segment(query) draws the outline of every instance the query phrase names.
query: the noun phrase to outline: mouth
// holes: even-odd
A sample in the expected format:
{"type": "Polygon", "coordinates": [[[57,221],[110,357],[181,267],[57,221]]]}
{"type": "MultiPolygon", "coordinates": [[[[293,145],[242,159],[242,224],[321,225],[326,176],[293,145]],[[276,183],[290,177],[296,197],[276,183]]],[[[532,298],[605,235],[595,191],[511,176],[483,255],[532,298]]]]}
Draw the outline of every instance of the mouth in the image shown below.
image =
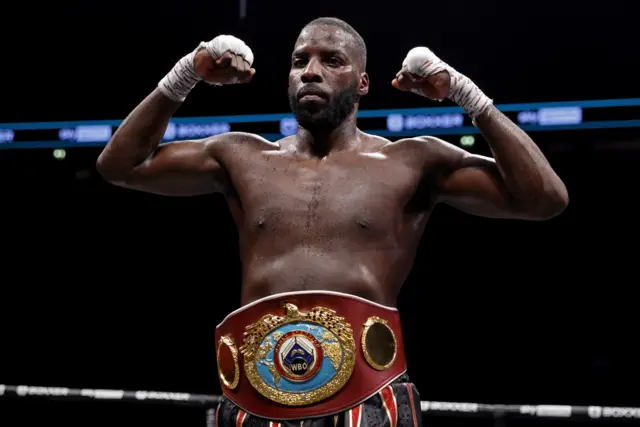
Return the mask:
{"type": "Polygon", "coordinates": [[[323,91],[312,87],[303,88],[299,91],[297,96],[299,100],[320,100],[328,98],[327,94],[323,91]]]}

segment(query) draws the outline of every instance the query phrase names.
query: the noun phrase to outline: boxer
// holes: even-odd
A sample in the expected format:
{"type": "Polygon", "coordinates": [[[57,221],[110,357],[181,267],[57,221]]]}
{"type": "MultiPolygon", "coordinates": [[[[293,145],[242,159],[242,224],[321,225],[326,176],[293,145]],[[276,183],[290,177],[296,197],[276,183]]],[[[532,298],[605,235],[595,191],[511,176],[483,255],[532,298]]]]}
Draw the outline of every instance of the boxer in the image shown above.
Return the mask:
{"type": "Polygon", "coordinates": [[[421,425],[418,391],[408,378],[396,298],[410,270],[424,227],[436,205],[444,203],[476,216],[542,221],[559,215],[569,203],[566,188],[530,137],[500,112],[474,82],[424,47],[411,49],[390,84],[394,88],[439,101],[447,99],[462,107],[485,137],[492,150],[493,158],[475,155],[429,135],[392,141],[359,131],[356,121],[360,99],[367,94],[370,84],[366,70],[367,48],[359,34],[346,22],[333,18],[320,18],[303,27],[292,52],[288,96],[298,127],[296,134],[272,143],[254,134],[232,132],[203,139],[160,144],[169,121],[199,81],[214,85],[247,84],[255,75],[253,51],[234,36],[221,35],[187,53],[159,83],[156,89],[129,114],[98,158],[97,167],[104,178],[115,185],[168,196],[188,196],[215,193],[224,194],[239,232],[242,266],[242,305],[216,327],[217,366],[224,397],[217,411],[218,426],[248,425],[270,427],[290,422],[306,426],[421,425]]]}

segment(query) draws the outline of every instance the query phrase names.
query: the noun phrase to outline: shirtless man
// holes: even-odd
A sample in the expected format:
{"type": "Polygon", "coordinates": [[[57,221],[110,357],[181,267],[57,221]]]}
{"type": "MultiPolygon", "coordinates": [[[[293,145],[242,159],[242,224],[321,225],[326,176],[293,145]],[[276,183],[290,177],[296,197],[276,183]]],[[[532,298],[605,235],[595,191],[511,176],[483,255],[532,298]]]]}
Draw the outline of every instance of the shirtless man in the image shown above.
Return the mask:
{"type": "Polygon", "coordinates": [[[221,35],[182,58],[142,103],[124,121],[97,160],[97,169],[107,181],[119,186],[169,196],[186,196],[223,193],[239,231],[242,266],[242,307],[231,314],[216,328],[217,361],[224,398],[217,411],[218,426],[235,426],[249,422],[266,427],[287,421],[356,427],[361,425],[420,426],[419,394],[408,378],[396,298],[409,272],[426,223],[437,204],[443,202],[470,214],[498,218],[545,220],[559,215],[569,203],[566,188],[529,136],[494,107],[492,102],[474,83],[423,47],[411,49],[391,84],[395,88],[435,100],[450,99],[466,110],[489,143],[495,159],[474,155],[441,140],[428,136],[391,141],[359,131],[356,121],[359,101],[369,90],[364,40],[348,23],[332,18],[320,18],[305,26],[295,44],[290,68],[288,96],[299,126],[296,134],[273,143],[253,134],[233,132],[195,141],[160,143],[169,121],[198,81],[218,84],[248,83],[254,75],[252,51],[239,38],[221,35]]]}

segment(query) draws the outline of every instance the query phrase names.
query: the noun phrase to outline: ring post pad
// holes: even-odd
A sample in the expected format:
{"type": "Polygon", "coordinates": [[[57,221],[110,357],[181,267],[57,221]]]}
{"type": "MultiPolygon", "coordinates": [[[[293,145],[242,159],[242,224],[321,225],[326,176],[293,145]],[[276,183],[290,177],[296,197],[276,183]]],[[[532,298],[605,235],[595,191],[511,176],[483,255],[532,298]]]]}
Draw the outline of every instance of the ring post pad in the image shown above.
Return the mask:
{"type": "Polygon", "coordinates": [[[399,314],[397,309],[380,305],[351,295],[334,292],[311,291],[306,292],[278,294],[254,302],[230,314],[216,329],[216,339],[219,377],[224,396],[248,413],[274,420],[291,420],[335,414],[358,404],[370,397],[406,371],[406,366],[399,314]]]}

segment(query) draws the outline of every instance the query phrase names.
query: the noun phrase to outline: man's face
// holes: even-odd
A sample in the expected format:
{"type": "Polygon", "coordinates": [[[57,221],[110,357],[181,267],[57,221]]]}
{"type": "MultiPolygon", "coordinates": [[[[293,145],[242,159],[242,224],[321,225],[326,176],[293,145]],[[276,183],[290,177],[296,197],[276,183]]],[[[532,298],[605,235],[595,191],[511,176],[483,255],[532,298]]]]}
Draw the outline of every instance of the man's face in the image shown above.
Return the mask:
{"type": "Polygon", "coordinates": [[[288,94],[291,108],[300,125],[306,128],[324,129],[337,127],[352,112],[360,97],[368,92],[368,79],[362,70],[358,69],[357,52],[353,46],[351,37],[340,29],[326,25],[319,24],[304,28],[298,39],[292,57],[288,94]]]}

